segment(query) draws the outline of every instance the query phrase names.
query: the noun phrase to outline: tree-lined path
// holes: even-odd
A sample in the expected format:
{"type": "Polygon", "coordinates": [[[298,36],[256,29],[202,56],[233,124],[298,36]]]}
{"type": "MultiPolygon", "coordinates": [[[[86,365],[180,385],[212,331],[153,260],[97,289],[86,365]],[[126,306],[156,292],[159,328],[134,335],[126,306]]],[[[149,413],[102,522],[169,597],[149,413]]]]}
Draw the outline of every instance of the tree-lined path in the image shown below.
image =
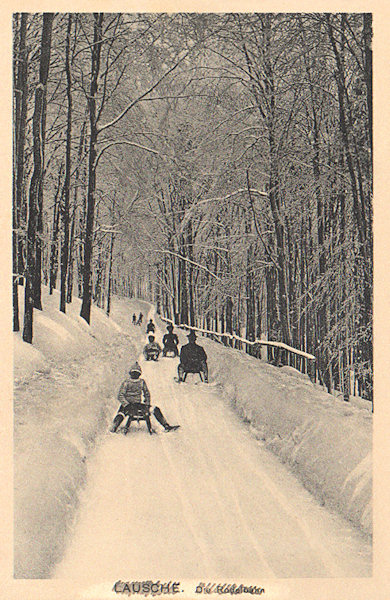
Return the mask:
{"type": "Polygon", "coordinates": [[[145,426],[133,424],[127,436],[107,433],[90,462],[87,488],[83,494],[78,518],[64,559],[55,572],[55,578],[69,578],[92,582],[150,578],[152,569],[159,577],[169,579],[217,578],[249,580],[253,583],[272,577],[364,577],[370,574],[371,549],[366,540],[344,521],[320,506],[275,457],[261,447],[224,400],[219,387],[190,383],[179,385],[173,381],[178,360],[166,358],[156,363],[140,362],[152,395],[152,402],[158,405],[171,423],[181,423],[178,431],[166,434],[156,421],[157,436],[149,436],[145,426]]]}
{"type": "Polygon", "coordinates": [[[57,13],[14,13],[13,307],[14,331],[22,330],[24,342],[34,343],[34,311],[42,310],[41,285],[60,286],[59,310],[64,313],[75,295],[82,299],[81,318],[90,323],[92,302],[110,312],[112,293],[152,300],[162,314],[175,321],[235,334],[251,340],[261,337],[284,343],[316,356],[317,377],[329,392],[372,398],[372,16],[367,13],[198,13],[57,13]],[[21,323],[17,288],[24,283],[24,315],[21,323]]]}

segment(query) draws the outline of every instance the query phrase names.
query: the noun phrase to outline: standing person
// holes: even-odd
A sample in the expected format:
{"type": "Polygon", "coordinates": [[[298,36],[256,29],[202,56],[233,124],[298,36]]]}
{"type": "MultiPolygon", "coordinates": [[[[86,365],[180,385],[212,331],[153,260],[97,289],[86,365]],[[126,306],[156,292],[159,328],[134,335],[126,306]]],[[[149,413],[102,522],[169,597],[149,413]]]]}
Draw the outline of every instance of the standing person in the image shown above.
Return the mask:
{"type": "Polygon", "coordinates": [[[136,314],[134,313],[132,318],[132,322],[135,327],[137,320],[136,314]]]}
{"type": "MultiPolygon", "coordinates": [[[[147,405],[149,408],[151,399],[150,392],[144,379],[140,377],[142,370],[137,361],[131,367],[129,371],[130,378],[126,378],[122,383],[119,390],[118,397],[120,404],[117,414],[115,417],[110,431],[115,433],[124,418],[129,417],[123,433],[127,434],[133,417],[137,412],[140,405],[147,405]]],[[[164,427],[165,431],[169,432],[178,429],[180,425],[171,426],[166,420],[158,406],[155,406],[151,412],[159,423],[164,427]]],[[[156,433],[152,427],[148,414],[145,419],[150,434],[156,433]]]]}
{"type": "Polygon", "coordinates": [[[164,335],[162,340],[163,344],[163,356],[165,357],[168,352],[174,352],[174,357],[178,356],[178,342],[179,344],[178,336],[173,331],[174,328],[172,324],[169,324],[167,327],[168,332],[164,335]]]}
{"type": "Polygon", "coordinates": [[[139,314],[139,316],[137,321],[137,325],[141,325],[143,320],[143,315],[141,311],[139,314]]]}
{"type": "Polygon", "coordinates": [[[155,341],[155,337],[153,335],[149,335],[148,338],[149,343],[144,346],[143,352],[144,356],[147,361],[152,360],[157,361],[160,354],[162,350],[160,345],[155,341]]]}
{"type": "Polygon", "coordinates": [[[207,355],[203,347],[200,346],[195,343],[196,337],[195,332],[191,331],[188,335],[188,344],[182,347],[180,354],[180,363],[178,366],[178,381],[183,382],[186,373],[202,373],[204,382],[208,384],[208,376],[207,355]]]}

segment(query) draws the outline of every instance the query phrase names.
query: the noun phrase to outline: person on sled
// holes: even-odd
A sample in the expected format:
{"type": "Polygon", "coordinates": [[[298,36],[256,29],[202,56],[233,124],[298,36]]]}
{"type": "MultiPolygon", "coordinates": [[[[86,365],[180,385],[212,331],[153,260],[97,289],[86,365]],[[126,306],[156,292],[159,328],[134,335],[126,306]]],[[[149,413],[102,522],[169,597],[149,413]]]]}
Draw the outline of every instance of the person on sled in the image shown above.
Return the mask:
{"type": "Polygon", "coordinates": [[[154,324],[152,319],[151,318],[147,324],[146,333],[154,333],[155,331],[155,324],[154,324]]]}
{"type": "Polygon", "coordinates": [[[208,384],[208,375],[207,356],[204,348],[195,343],[196,337],[195,332],[191,331],[188,335],[188,344],[183,346],[180,353],[180,362],[178,366],[178,381],[180,382],[184,381],[185,374],[189,372],[192,373],[199,373],[203,374],[203,381],[208,384]]]}
{"type": "Polygon", "coordinates": [[[155,337],[153,335],[149,335],[148,338],[149,343],[145,345],[143,351],[144,356],[147,361],[152,360],[157,361],[161,352],[162,352],[161,346],[155,341],[155,337]]]}
{"type": "Polygon", "coordinates": [[[167,327],[168,332],[164,335],[162,340],[163,344],[163,356],[165,357],[168,352],[174,352],[174,357],[178,356],[178,344],[179,342],[178,337],[173,331],[174,327],[170,323],[167,327]]]}
{"type": "MultiPolygon", "coordinates": [[[[145,404],[150,408],[151,397],[150,392],[144,379],[140,377],[142,372],[140,365],[136,361],[131,367],[129,371],[130,377],[124,380],[119,388],[118,398],[120,405],[110,430],[114,434],[123,420],[127,417],[127,423],[124,429],[124,434],[127,434],[133,417],[138,411],[139,404],[145,404]]],[[[166,420],[158,406],[154,406],[150,411],[167,432],[178,429],[179,425],[172,426],[166,420]]],[[[151,426],[150,416],[146,415],[145,419],[149,432],[151,435],[157,432],[151,426]]]]}

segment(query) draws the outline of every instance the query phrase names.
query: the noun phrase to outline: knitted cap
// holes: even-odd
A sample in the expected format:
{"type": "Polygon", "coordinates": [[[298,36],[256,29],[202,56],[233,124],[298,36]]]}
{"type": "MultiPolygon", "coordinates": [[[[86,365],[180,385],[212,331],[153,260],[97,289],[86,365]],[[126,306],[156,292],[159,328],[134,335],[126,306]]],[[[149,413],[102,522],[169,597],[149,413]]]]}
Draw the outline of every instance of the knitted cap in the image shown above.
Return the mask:
{"type": "Polygon", "coordinates": [[[129,371],[130,375],[132,373],[137,373],[141,374],[142,372],[141,368],[138,362],[137,361],[130,367],[129,371]]]}

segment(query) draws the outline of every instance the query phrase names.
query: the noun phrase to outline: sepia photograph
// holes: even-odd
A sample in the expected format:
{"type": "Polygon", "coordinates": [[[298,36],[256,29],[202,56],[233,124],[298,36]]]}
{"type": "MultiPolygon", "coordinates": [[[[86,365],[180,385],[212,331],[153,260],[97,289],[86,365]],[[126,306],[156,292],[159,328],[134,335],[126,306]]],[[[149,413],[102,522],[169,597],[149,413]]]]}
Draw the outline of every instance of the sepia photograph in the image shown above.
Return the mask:
{"type": "Polygon", "coordinates": [[[373,423],[378,411],[373,362],[374,180],[373,75],[375,15],[367,4],[367,10],[268,12],[260,4],[252,10],[139,10],[117,11],[113,3],[97,3],[83,11],[14,10],[9,13],[10,130],[10,248],[9,321],[3,322],[13,345],[11,417],[12,506],[11,579],[19,592],[4,597],[91,599],[168,596],[187,598],[230,596],[300,600],[386,598],[390,592],[389,578],[373,596],[373,543],[379,548],[382,533],[373,529],[373,423]],[[44,593],[29,596],[40,581],[44,593]]]}

